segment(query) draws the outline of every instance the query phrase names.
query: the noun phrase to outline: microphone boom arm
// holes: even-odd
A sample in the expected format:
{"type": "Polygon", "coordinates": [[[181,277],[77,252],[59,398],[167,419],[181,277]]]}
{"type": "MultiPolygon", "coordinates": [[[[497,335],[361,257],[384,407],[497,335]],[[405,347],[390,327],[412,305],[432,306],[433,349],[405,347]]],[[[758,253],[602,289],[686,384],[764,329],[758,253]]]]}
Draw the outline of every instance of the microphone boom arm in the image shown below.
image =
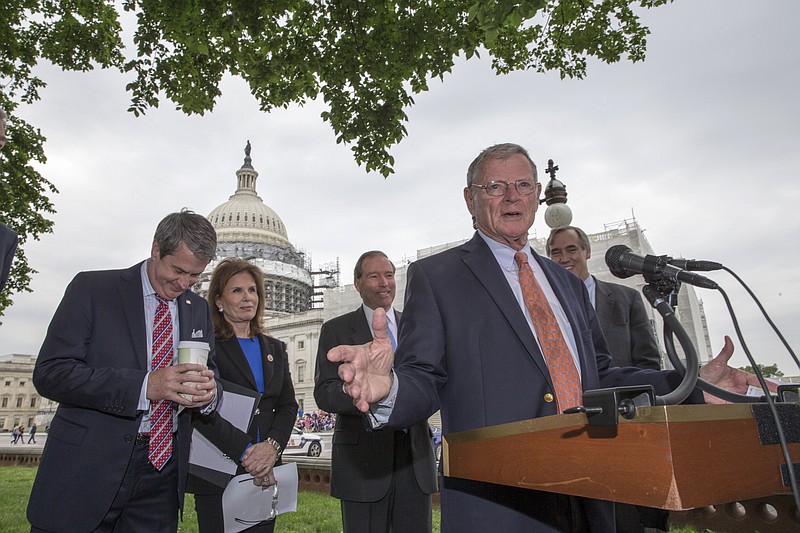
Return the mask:
{"type": "MultiPolygon", "coordinates": [[[[663,280],[659,280],[660,289],[656,287],[656,283],[650,283],[641,289],[652,306],[657,310],[664,320],[665,335],[668,330],[675,333],[686,355],[687,367],[682,374],[682,380],[678,387],[668,394],[661,396],[656,396],[656,405],[677,405],[684,401],[692,392],[697,384],[699,373],[699,362],[696,350],[690,338],[675,314],[673,308],[661,294],[664,288],[663,280]]],[[[668,346],[668,355],[675,366],[673,355],[677,356],[674,352],[674,345],[668,346]]],[[[677,294],[677,282],[668,293],[677,294]]]]}

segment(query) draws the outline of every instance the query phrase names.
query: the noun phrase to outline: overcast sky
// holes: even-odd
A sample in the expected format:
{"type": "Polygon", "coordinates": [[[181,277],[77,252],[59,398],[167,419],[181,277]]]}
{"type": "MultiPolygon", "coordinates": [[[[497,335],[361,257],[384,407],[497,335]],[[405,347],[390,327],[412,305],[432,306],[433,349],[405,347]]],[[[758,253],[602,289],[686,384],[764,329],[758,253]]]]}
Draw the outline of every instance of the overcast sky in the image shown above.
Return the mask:
{"type": "MultiPolygon", "coordinates": [[[[800,261],[800,31],[800,4],[794,0],[697,0],[679,2],[649,11],[643,17],[652,30],[645,63],[591,64],[586,80],[560,80],[557,74],[526,72],[496,77],[486,59],[459,63],[443,83],[434,80],[409,111],[408,137],[394,150],[396,173],[387,179],[356,166],[348,146],[336,145],[333,130],[318,117],[324,108],[319,102],[263,114],[241,79],[226,79],[215,111],[203,117],[186,117],[167,101],[140,119],[127,112],[126,77],[112,72],[66,73],[42,65],[37,71],[47,84],[40,102],[17,111],[45,134],[48,162],[40,170],[61,192],[52,198],[56,209],[54,233],[26,246],[29,263],[37,270],[30,293],[16,294],[0,325],[0,353],[37,354],[51,317],[70,279],[81,270],[129,267],[147,256],[156,224],[165,214],[187,207],[206,215],[236,191],[235,171],[242,165],[246,140],[250,139],[259,195],[283,219],[291,242],[311,256],[315,266],[339,259],[344,283],[360,252],[379,247],[395,260],[414,257],[418,249],[467,238],[473,233],[462,195],[467,166],[482,148],[500,142],[516,142],[528,148],[541,170],[551,157],[560,168],[559,177],[567,186],[575,223],[590,233],[602,231],[605,224],[637,217],[656,253],[720,261],[748,282],[793,347],[800,346],[798,268],[800,261]]],[[[800,373],[743,291],[729,275],[713,275],[731,297],[748,345],[759,363],[778,365],[788,376],[800,373]]],[[[733,329],[720,294],[702,290],[714,352],[733,329]]],[[[548,234],[542,215],[532,229],[540,237],[548,234]]],[[[736,366],[748,364],[737,341],[736,366]]]]}

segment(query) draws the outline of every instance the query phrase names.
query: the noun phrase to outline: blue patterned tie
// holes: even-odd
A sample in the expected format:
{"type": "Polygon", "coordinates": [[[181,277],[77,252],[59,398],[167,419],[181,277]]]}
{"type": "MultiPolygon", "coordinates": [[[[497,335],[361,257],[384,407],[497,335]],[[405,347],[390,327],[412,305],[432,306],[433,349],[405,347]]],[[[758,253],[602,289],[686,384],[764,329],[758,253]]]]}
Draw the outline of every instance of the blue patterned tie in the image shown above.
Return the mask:
{"type": "Polygon", "coordinates": [[[393,351],[396,351],[397,345],[395,338],[390,327],[389,326],[388,319],[387,322],[387,329],[390,340],[392,345],[393,351]]]}

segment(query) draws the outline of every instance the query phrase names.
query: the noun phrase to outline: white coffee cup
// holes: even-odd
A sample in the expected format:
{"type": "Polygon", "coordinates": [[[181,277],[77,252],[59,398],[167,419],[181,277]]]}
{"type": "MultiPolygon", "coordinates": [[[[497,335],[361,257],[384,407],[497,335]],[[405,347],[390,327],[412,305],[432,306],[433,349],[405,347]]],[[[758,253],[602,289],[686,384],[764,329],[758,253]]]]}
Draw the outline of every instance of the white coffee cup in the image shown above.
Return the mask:
{"type": "MultiPolygon", "coordinates": [[[[178,344],[178,364],[189,363],[194,363],[206,366],[210,349],[209,344],[205,342],[191,341],[180,341],[178,344]]],[[[189,386],[196,387],[196,383],[192,382],[185,382],[182,384],[189,386]]],[[[180,394],[185,398],[191,400],[192,396],[185,394],[180,394]]],[[[196,370],[189,373],[197,374],[196,370]]]]}

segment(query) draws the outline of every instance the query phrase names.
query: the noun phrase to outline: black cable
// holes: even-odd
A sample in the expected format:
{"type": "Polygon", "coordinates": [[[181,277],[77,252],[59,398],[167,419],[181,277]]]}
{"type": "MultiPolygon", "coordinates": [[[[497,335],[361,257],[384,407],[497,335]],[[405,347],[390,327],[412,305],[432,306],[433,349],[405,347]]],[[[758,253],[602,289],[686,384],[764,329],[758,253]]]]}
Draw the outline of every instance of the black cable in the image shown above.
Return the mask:
{"type": "MultiPolygon", "coordinates": [[[[744,352],[765,394],[765,398],[774,421],[779,443],[787,469],[791,489],[796,508],[800,510],[800,491],[782,424],[773,399],[762,373],[758,367],[744,340],[737,318],[727,295],[721,287],[716,288],[722,295],[731,316],[733,325],[744,352]]],[[[679,340],[687,355],[688,373],[675,352],[672,337],[673,330],[667,330],[667,322],[665,318],[664,332],[665,344],[671,361],[676,370],[684,377],[682,384],[686,381],[686,375],[695,375],[691,371],[695,365],[689,358],[691,354],[687,352],[681,337],[686,334],[681,325],[677,331],[679,340]]],[[[752,403],[752,397],[731,392],[711,384],[698,377],[697,382],[698,388],[722,399],[734,403],[752,403]]],[[[696,364],[696,352],[694,356],[696,364]]]]}
{"type": "MultiPolygon", "coordinates": [[[[756,399],[753,397],[733,392],[716,386],[698,377],[697,383],[697,387],[704,392],[708,393],[721,399],[731,403],[751,403],[756,399]]],[[[676,371],[683,376],[687,371],[675,350],[674,341],[672,337],[672,332],[665,322],[664,327],[664,343],[669,359],[676,371]]]]}
{"type": "Polygon", "coordinates": [[[743,280],[734,272],[730,269],[724,266],[720,267],[735,278],[739,282],[754,301],[762,313],[768,323],[781,341],[795,362],[795,363],[800,370],[800,361],[780,331],[774,323],[759,300],[743,280]]]}

